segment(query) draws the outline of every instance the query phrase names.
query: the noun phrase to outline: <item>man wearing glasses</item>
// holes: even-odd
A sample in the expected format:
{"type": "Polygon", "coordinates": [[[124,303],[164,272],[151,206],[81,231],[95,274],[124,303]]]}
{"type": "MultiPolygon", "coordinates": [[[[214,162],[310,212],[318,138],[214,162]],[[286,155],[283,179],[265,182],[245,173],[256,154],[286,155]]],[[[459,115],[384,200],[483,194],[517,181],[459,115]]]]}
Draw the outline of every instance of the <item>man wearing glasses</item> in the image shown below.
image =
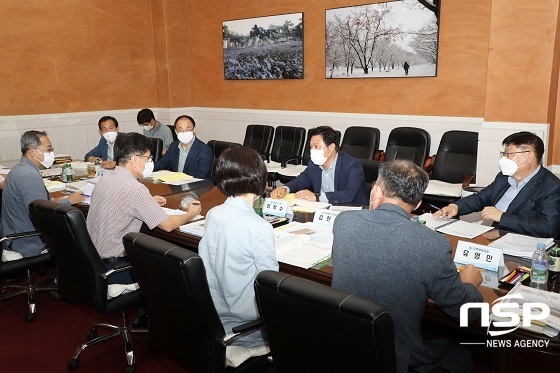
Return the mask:
{"type": "MultiPolygon", "coordinates": [[[[50,200],[50,195],[45,186],[39,168],[51,168],[54,161],[54,149],[46,132],[32,130],[24,133],[20,140],[20,145],[22,156],[18,164],[10,171],[6,177],[2,194],[2,206],[0,226],[0,236],[11,234],[27,232],[36,230],[29,216],[29,205],[32,201],[40,199],[45,200],[50,200]]],[[[4,243],[5,257],[9,257],[13,260],[23,257],[37,256],[45,249],[45,245],[39,237],[22,238],[4,243]]],[[[74,204],[82,202],[84,198],[80,191],[57,199],[57,203],[74,204]]]]}
{"type": "MultiPolygon", "coordinates": [[[[152,196],[146,186],[137,181],[137,178],[148,177],[152,172],[154,163],[151,158],[151,141],[146,137],[137,133],[119,134],[116,139],[114,147],[114,153],[117,164],[114,170],[104,174],[94,188],[91,199],[91,204],[87,219],[87,228],[93,242],[107,268],[110,269],[126,261],[125,250],[122,241],[125,234],[131,232],[139,232],[144,222],[150,230],[158,227],[167,232],[171,231],[186,223],[199,214],[201,207],[198,202],[189,204],[184,215],[168,215],[160,206],[166,205],[166,199],[161,196],[152,196]]],[[[124,271],[108,277],[109,284],[129,284],[135,282],[131,271],[124,271]]]]}
{"type": "Polygon", "coordinates": [[[534,134],[529,132],[519,132],[506,137],[503,142],[505,149],[500,153],[502,157],[498,163],[501,170],[493,182],[480,192],[459,200],[445,207],[433,215],[450,218],[454,216],[480,211],[483,219],[490,219],[499,229],[539,237],[556,237],[560,229],[560,180],[546,168],[542,167],[541,162],[544,151],[544,145],[542,140],[534,134]]]}

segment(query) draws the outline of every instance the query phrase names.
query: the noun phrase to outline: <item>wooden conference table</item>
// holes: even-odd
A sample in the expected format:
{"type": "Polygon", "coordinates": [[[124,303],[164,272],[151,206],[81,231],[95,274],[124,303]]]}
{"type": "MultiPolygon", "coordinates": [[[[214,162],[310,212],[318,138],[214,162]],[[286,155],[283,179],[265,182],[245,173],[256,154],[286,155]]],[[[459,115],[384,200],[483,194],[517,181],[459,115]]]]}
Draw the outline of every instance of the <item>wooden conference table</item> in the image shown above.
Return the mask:
{"type": "MultiPolygon", "coordinates": [[[[191,194],[201,202],[202,208],[201,214],[205,216],[212,207],[222,204],[226,198],[211,181],[206,180],[181,186],[175,186],[153,181],[149,179],[140,179],[142,183],[147,186],[151,194],[166,197],[167,203],[165,207],[179,209],[181,200],[186,194],[191,194]]],[[[489,338],[486,328],[482,328],[478,322],[466,328],[459,328],[458,323],[449,317],[432,303],[428,301],[424,317],[425,327],[435,330],[449,338],[458,340],[460,342],[485,342],[489,338]]],[[[296,276],[329,286],[331,285],[333,270],[331,265],[316,269],[305,269],[279,262],[280,272],[296,276]]],[[[178,231],[166,232],[158,228],[150,230],[144,225],[141,231],[145,233],[197,252],[200,238],[178,231]]],[[[549,340],[548,345],[545,349],[532,347],[532,350],[553,354],[560,354],[560,338],[551,338],[526,331],[518,328],[515,332],[508,334],[503,337],[512,340],[549,340]]],[[[492,352],[492,371],[505,372],[511,369],[508,365],[510,349],[502,348],[494,348],[492,352]]],[[[490,288],[482,285],[479,289],[484,298],[484,302],[491,303],[508,292],[509,288],[490,288]]],[[[486,245],[506,232],[493,230],[470,241],[480,244],[486,245]]],[[[516,258],[506,256],[505,263],[508,270],[513,270],[518,264],[528,264],[516,258]]],[[[448,236],[454,251],[460,238],[448,236]]],[[[87,214],[88,206],[81,206],[82,211],[87,214]]],[[[297,214],[294,219],[298,220],[297,214]]],[[[299,215],[300,219],[305,217],[299,215]]]]}

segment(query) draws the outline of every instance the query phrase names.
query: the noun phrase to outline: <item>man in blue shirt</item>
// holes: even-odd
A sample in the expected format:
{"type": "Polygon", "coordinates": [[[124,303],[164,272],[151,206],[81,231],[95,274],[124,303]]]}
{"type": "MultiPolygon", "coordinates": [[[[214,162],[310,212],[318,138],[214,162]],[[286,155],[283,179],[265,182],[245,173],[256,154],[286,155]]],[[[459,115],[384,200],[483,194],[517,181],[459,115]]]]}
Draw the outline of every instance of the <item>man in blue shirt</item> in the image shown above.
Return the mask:
{"type": "Polygon", "coordinates": [[[286,193],[295,192],[295,197],[308,200],[335,203],[351,203],[367,205],[369,196],[369,192],[366,184],[362,165],[359,160],[339,150],[339,134],[330,127],[326,126],[321,126],[314,129],[310,134],[310,145],[311,159],[306,169],[296,178],[285,185],[272,191],[271,198],[282,198],[286,193]]]}
{"type": "Polygon", "coordinates": [[[84,160],[88,162],[93,162],[97,161],[101,162],[101,166],[106,169],[114,169],[116,165],[114,158],[114,153],[113,149],[116,138],[121,133],[117,131],[119,125],[116,118],[109,116],[102,116],[98,122],[99,130],[102,136],[97,146],[91,150],[84,156],[84,160]]]}
{"type": "MultiPolygon", "coordinates": [[[[54,163],[54,149],[45,131],[27,131],[22,136],[20,142],[22,157],[20,161],[7,175],[2,193],[2,206],[0,226],[3,235],[27,232],[36,230],[29,216],[29,205],[32,201],[40,199],[50,200],[50,195],[45,186],[39,168],[48,168],[54,163]]],[[[4,243],[4,249],[19,252],[24,258],[38,255],[45,249],[45,245],[38,236],[9,241],[4,243]]],[[[58,199],[57,202],[67,204],[75,204],[83,201],[84,197],[80,191],[58,199]]]]}
{"type": "Polygon", "coordinates": [[[172,133],[168,126],[162,124],[156,120],[153,111],[146,108],[139,111],[137,115],[137,121],[139,125],[143,126],[143,135],[149,138],[158,138],[162,140],[163,144],[162,155],[164,155],[170,145],[173,141],[172,133]]]}
{"type": "Polygon", "coordinates": [[[543,141],[533,133],[527,132],[518,132],[507,137],[502,141],[505,148],[499,163],[501,171],[492,183],[478,193],[459,200],[445,207],[433,215],[449,217],[480,211],[483,219],[489,219],[500,229],[538,237],[556,237],[560,230],[560,180],[553,174],[541,165],[544,148],[543,141]]]}

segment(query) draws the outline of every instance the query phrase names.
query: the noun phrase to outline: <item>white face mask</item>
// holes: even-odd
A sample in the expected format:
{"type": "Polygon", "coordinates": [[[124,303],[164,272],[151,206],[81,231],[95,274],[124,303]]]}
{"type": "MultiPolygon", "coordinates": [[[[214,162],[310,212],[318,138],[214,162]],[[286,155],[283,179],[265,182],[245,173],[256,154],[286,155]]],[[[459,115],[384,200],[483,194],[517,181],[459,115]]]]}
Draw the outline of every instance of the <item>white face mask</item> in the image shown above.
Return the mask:
{"type": "Polygon", "coordinates": [[[49,168],[53,165],[55,158],[54,152],[50,152],[46,153],[43,153],[44,159],[43,161],[39,161],[45,168],[49,168]]]}
{"type": "Polygon", "coordinates": [[[517,171],[518,167],[515,161],[512,160],[505,157],[502,157],[498,163],[501,171],[503,175],[510,176],[512,176],[517,171]]]}
{"type": "Polygon", "coordinates": [[[325,163],[332,152],[326,157],[324,155],[324,150],[318,149],[311,149],[310,152],[310,157],[312,162],[318,166],[322,166],[325,163]]]}
{"type": "Polygon", "coordinates": [[[103,136],[107,141],[107,142],[111,143],[115,142],[116,138],[118,134],[118,132],[106,132],[102,134],[104,135],[103,136]]]}
{"type": "Polygon", "coordinates": [[[144,130],[148,131],[151,130],[152,130],[153,126],[151,125],[147,125],[143,126],[144,130]]]}
{"type": "Polygon", "coordinates": [[[185,145],[190,143],[194,138],[194,133],[191,131],[187,131],[185,132],[177,133],[177,137],[180,142],[185,145]]]}
{"type": "MultiPolygon", "coordinates": [[[[152,173],[154,168],[154,164],[152,159],[150,157],[147,162],[144,165],[144,169],[142,170],[142,174],[143,178],[145,178],[149,177],[152,173]]],[[[136,165],[135,167],[137,168],[136,165]]]]}

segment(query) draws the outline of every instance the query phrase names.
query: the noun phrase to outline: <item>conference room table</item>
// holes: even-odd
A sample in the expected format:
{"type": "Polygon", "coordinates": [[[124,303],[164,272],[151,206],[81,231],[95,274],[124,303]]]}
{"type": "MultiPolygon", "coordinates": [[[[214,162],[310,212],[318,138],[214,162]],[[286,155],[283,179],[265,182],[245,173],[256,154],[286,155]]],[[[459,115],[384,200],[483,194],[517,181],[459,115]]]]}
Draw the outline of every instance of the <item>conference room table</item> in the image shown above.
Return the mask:
{"type": "MultiPolygon", "coordinates": [[[[226,198],[210,180],[205,180],[183,185],[170,185],[149,179],[139,179],[149,189],[151,194],[165,197],[167,202],[165,207],[176,209],[180,208],[180,202],[185,195],[192,195],[201,202],[202,210],[201,214],[205,216],[211,208],[224,202],[226,198]]],[[[492,338],[487,335],[487,328],[481,327],[479,321],[466,328],[460,328],[457,322],[448,316],[431,302],[427,302],[423,322],[426,329],[446,337],[460,342],[477,343],[485,342],[492,338]]],[[[333,269],[331,265],[325,265],[319,268],[312,268],[306,269],[279,262],[279,268],[280,272],[296,276],[325,285],[331,286],[333,269]]],[[[141,230],[142,232],[197,252],[200,238],[175,230],[171,232],[166,232],[158,228],[151,230],[144,225],[141,230]]],[[[520,328],[505,336],[511,340],[548,340],[547,348],[532,347],[532,351],[538,351],[543,353],[560,354],[560,338],[551,338],[524,330],[520,328]]],[[[503,348],[493,348],[491,353],[492,359],[492,371],[499,372],[506,372],[510,370],[509,361],[511,349],[503,348]]],[[[494,229],[471,240],[451,236],[447,236],[454,251],[457,246],[459,240],[469,241],[484,245],[507,233],[494,229]]],[[[508,293],[509,287],[492,288],[480,285],[479,289],[485,301],[490,304],[500,297],[508,293]]],[[[531,265],[527,261],[505,255],[505,263],[508,272],[514,269],[519,265],[531,265]]],[[[312,221],[312,214],[296,213],[294,220],[301,221],[312,221]]],[[[80,208],[86,215],[89,206],[81,204],[80,208]]]]}

